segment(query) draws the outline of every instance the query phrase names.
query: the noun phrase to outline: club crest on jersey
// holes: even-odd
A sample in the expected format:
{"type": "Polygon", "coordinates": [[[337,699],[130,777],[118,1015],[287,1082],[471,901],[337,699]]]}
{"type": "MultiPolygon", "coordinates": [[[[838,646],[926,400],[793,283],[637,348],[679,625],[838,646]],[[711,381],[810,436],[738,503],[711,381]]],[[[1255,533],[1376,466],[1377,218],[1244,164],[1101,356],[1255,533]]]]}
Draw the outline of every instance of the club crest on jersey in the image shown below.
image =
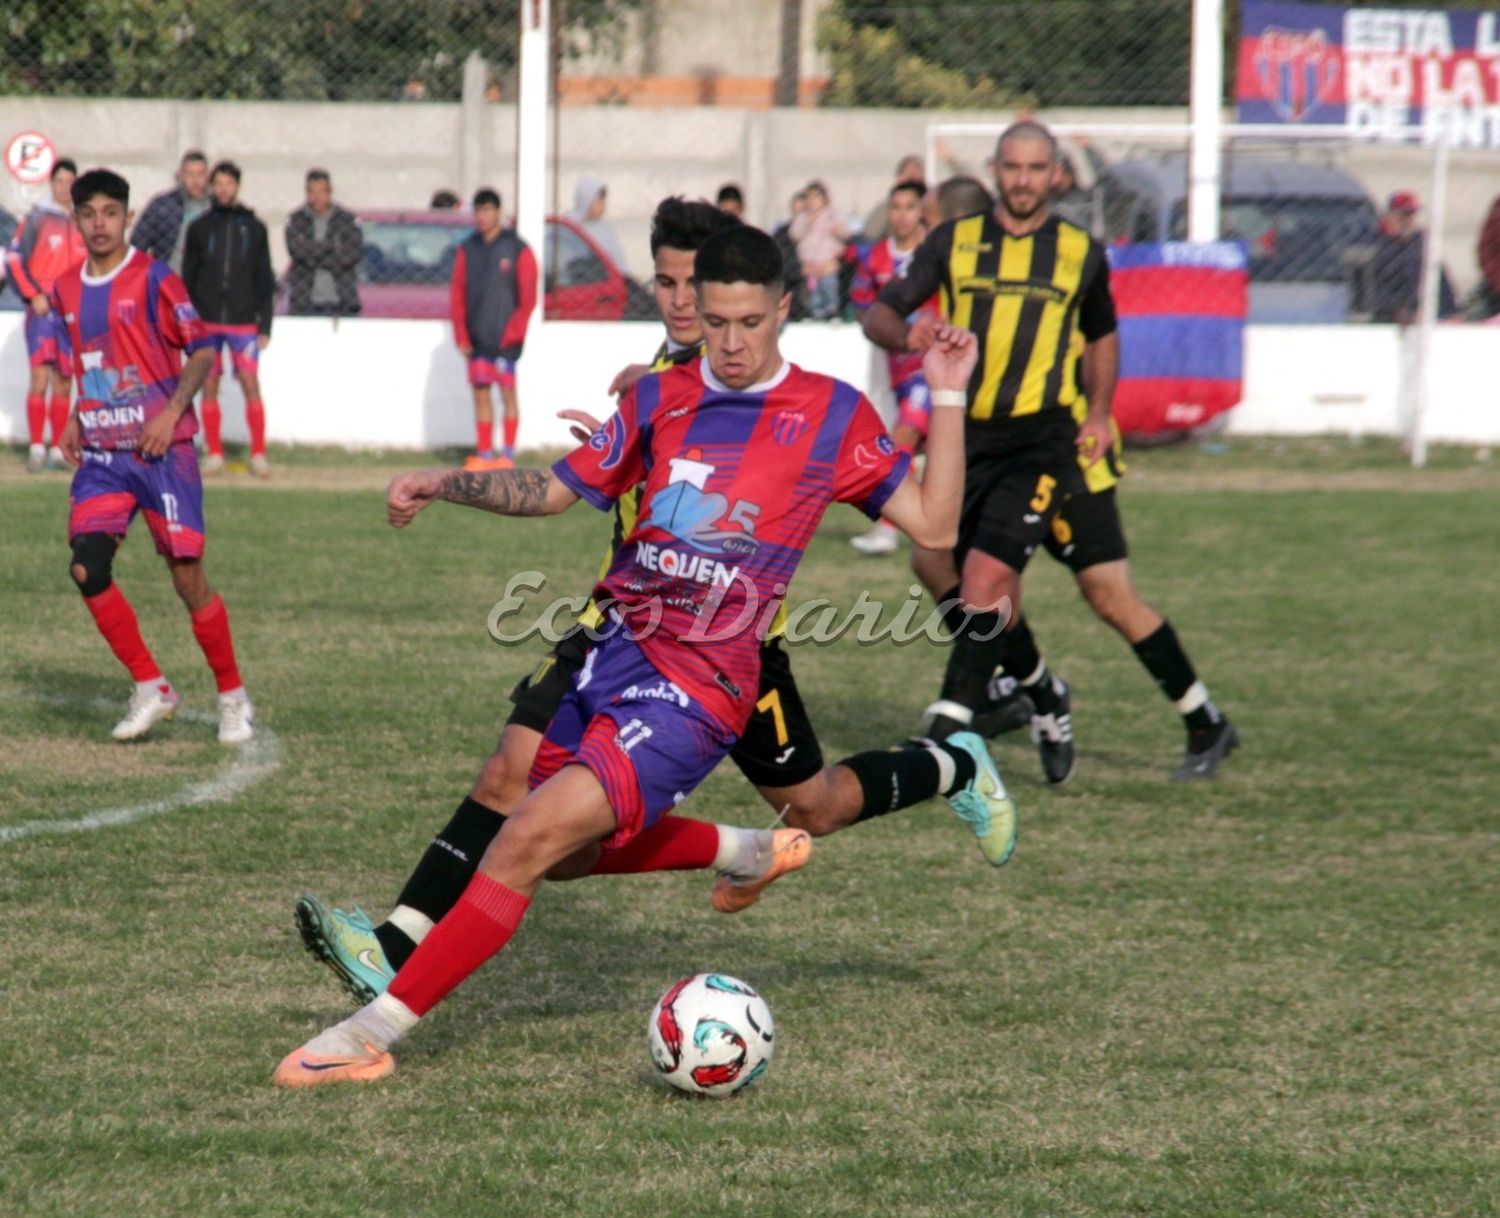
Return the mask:
{"type": "Polygon", "coordinates": [[[121,324],[129,326],[134,324],[136,316],[136,302],[132,299],[124,299],[117,302],[116,307],[116,317],[121,324]]]}
{"type": "Polygon", "coordinates": [[[623,457],[624,443],[624,432],[619,423],[619,415],[612,415],[588,440],[588,447],[595,452],[603,452],[607,454],[600,464],[599,469],[606,470],[615,467],[623,457]]]}
{"type": "Polygon", "coordinates": [[[882,434],[876,438],[873,448],[863,442],[856,447],[854,457],[856,465],[862,468],[868,468],[895,454],[897,448],[888,434],[882,434]]]}
{"type": "Polygon", "coordinates": [[[773,421],[771,428],[772,439],[778,446],[789,447],[797,443],[807,431],[809,425],[805,412],[792,410],[781,410],[773,421]]]}
{"type": "Polygon", "coordinates": [[[653,495],[645,525],[659,529],[696,548],[711,553],[748,555],[758,551],[760,541],[754,536],[755,522],[761,511],[760,506],[745,500],[737,500],[732,509],[725,494],[705,491],[706,482],[717,467],[701,460],[701,450],[691,448],[685,456],[671,458],[669,483],[653,495]]]}

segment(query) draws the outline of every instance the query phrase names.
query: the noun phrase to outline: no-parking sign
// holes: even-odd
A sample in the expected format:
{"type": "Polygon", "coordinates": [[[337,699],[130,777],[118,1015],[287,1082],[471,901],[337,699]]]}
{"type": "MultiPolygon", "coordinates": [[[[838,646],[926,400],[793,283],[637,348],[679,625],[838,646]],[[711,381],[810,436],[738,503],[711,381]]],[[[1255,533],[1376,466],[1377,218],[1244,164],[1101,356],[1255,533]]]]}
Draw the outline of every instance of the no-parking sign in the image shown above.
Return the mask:
{"type": "Polygon", "coordinates": [[[5,154],[6,166],[13,177],[25,184],[38,184],[48,180],[56,159],[56,148],[46,136],[34,131],[27,131],[15,135],[8,143],[5,154]]]}

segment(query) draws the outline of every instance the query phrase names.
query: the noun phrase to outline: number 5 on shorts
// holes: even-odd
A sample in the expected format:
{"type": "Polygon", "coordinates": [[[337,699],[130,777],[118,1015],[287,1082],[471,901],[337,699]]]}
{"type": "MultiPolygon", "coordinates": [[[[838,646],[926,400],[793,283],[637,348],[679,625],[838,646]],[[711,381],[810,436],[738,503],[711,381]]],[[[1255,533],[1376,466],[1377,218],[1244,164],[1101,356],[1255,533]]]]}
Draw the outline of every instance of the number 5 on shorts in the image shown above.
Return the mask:
{"type": "Polygon", "coordinates": [[[1030,506],[1033,511],[1038,513],[1045,512],[1051,504],[1053,492],[1056,485],[1056,479],[1049,475],[1044,474],[1039,477],[1035,494],[1030,502],[1030,506]]]}

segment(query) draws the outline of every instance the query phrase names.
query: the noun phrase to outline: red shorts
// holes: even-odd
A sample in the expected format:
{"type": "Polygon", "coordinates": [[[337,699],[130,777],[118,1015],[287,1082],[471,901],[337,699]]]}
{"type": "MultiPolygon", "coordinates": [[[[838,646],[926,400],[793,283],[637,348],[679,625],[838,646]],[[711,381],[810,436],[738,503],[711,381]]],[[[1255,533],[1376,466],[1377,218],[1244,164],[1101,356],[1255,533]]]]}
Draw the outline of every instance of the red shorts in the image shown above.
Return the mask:
{"type": "Polygon", "coordinates": [[[503,356],[490,357],[474,354],[468,361],[468,379],[471,386],[478,387],[496,385],[504,387],[513,387],[515,383],[516,359],[503,356]]]}

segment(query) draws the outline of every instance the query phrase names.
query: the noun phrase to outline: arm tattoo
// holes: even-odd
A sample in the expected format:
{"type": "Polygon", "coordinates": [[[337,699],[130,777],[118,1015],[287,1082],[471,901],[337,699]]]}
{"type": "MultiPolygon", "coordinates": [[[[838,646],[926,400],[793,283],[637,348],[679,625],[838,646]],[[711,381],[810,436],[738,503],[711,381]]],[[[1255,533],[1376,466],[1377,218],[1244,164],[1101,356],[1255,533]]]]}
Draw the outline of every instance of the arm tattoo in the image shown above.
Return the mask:
{"type": "Polygon", "coordinates": [[[542,469],[511,469],[491,472],[453,471],[445,476],[438,498],[451,502],[510,516],[534,516],[543,514],[547,490],[552,478],[551,471],[542,469]]]}

